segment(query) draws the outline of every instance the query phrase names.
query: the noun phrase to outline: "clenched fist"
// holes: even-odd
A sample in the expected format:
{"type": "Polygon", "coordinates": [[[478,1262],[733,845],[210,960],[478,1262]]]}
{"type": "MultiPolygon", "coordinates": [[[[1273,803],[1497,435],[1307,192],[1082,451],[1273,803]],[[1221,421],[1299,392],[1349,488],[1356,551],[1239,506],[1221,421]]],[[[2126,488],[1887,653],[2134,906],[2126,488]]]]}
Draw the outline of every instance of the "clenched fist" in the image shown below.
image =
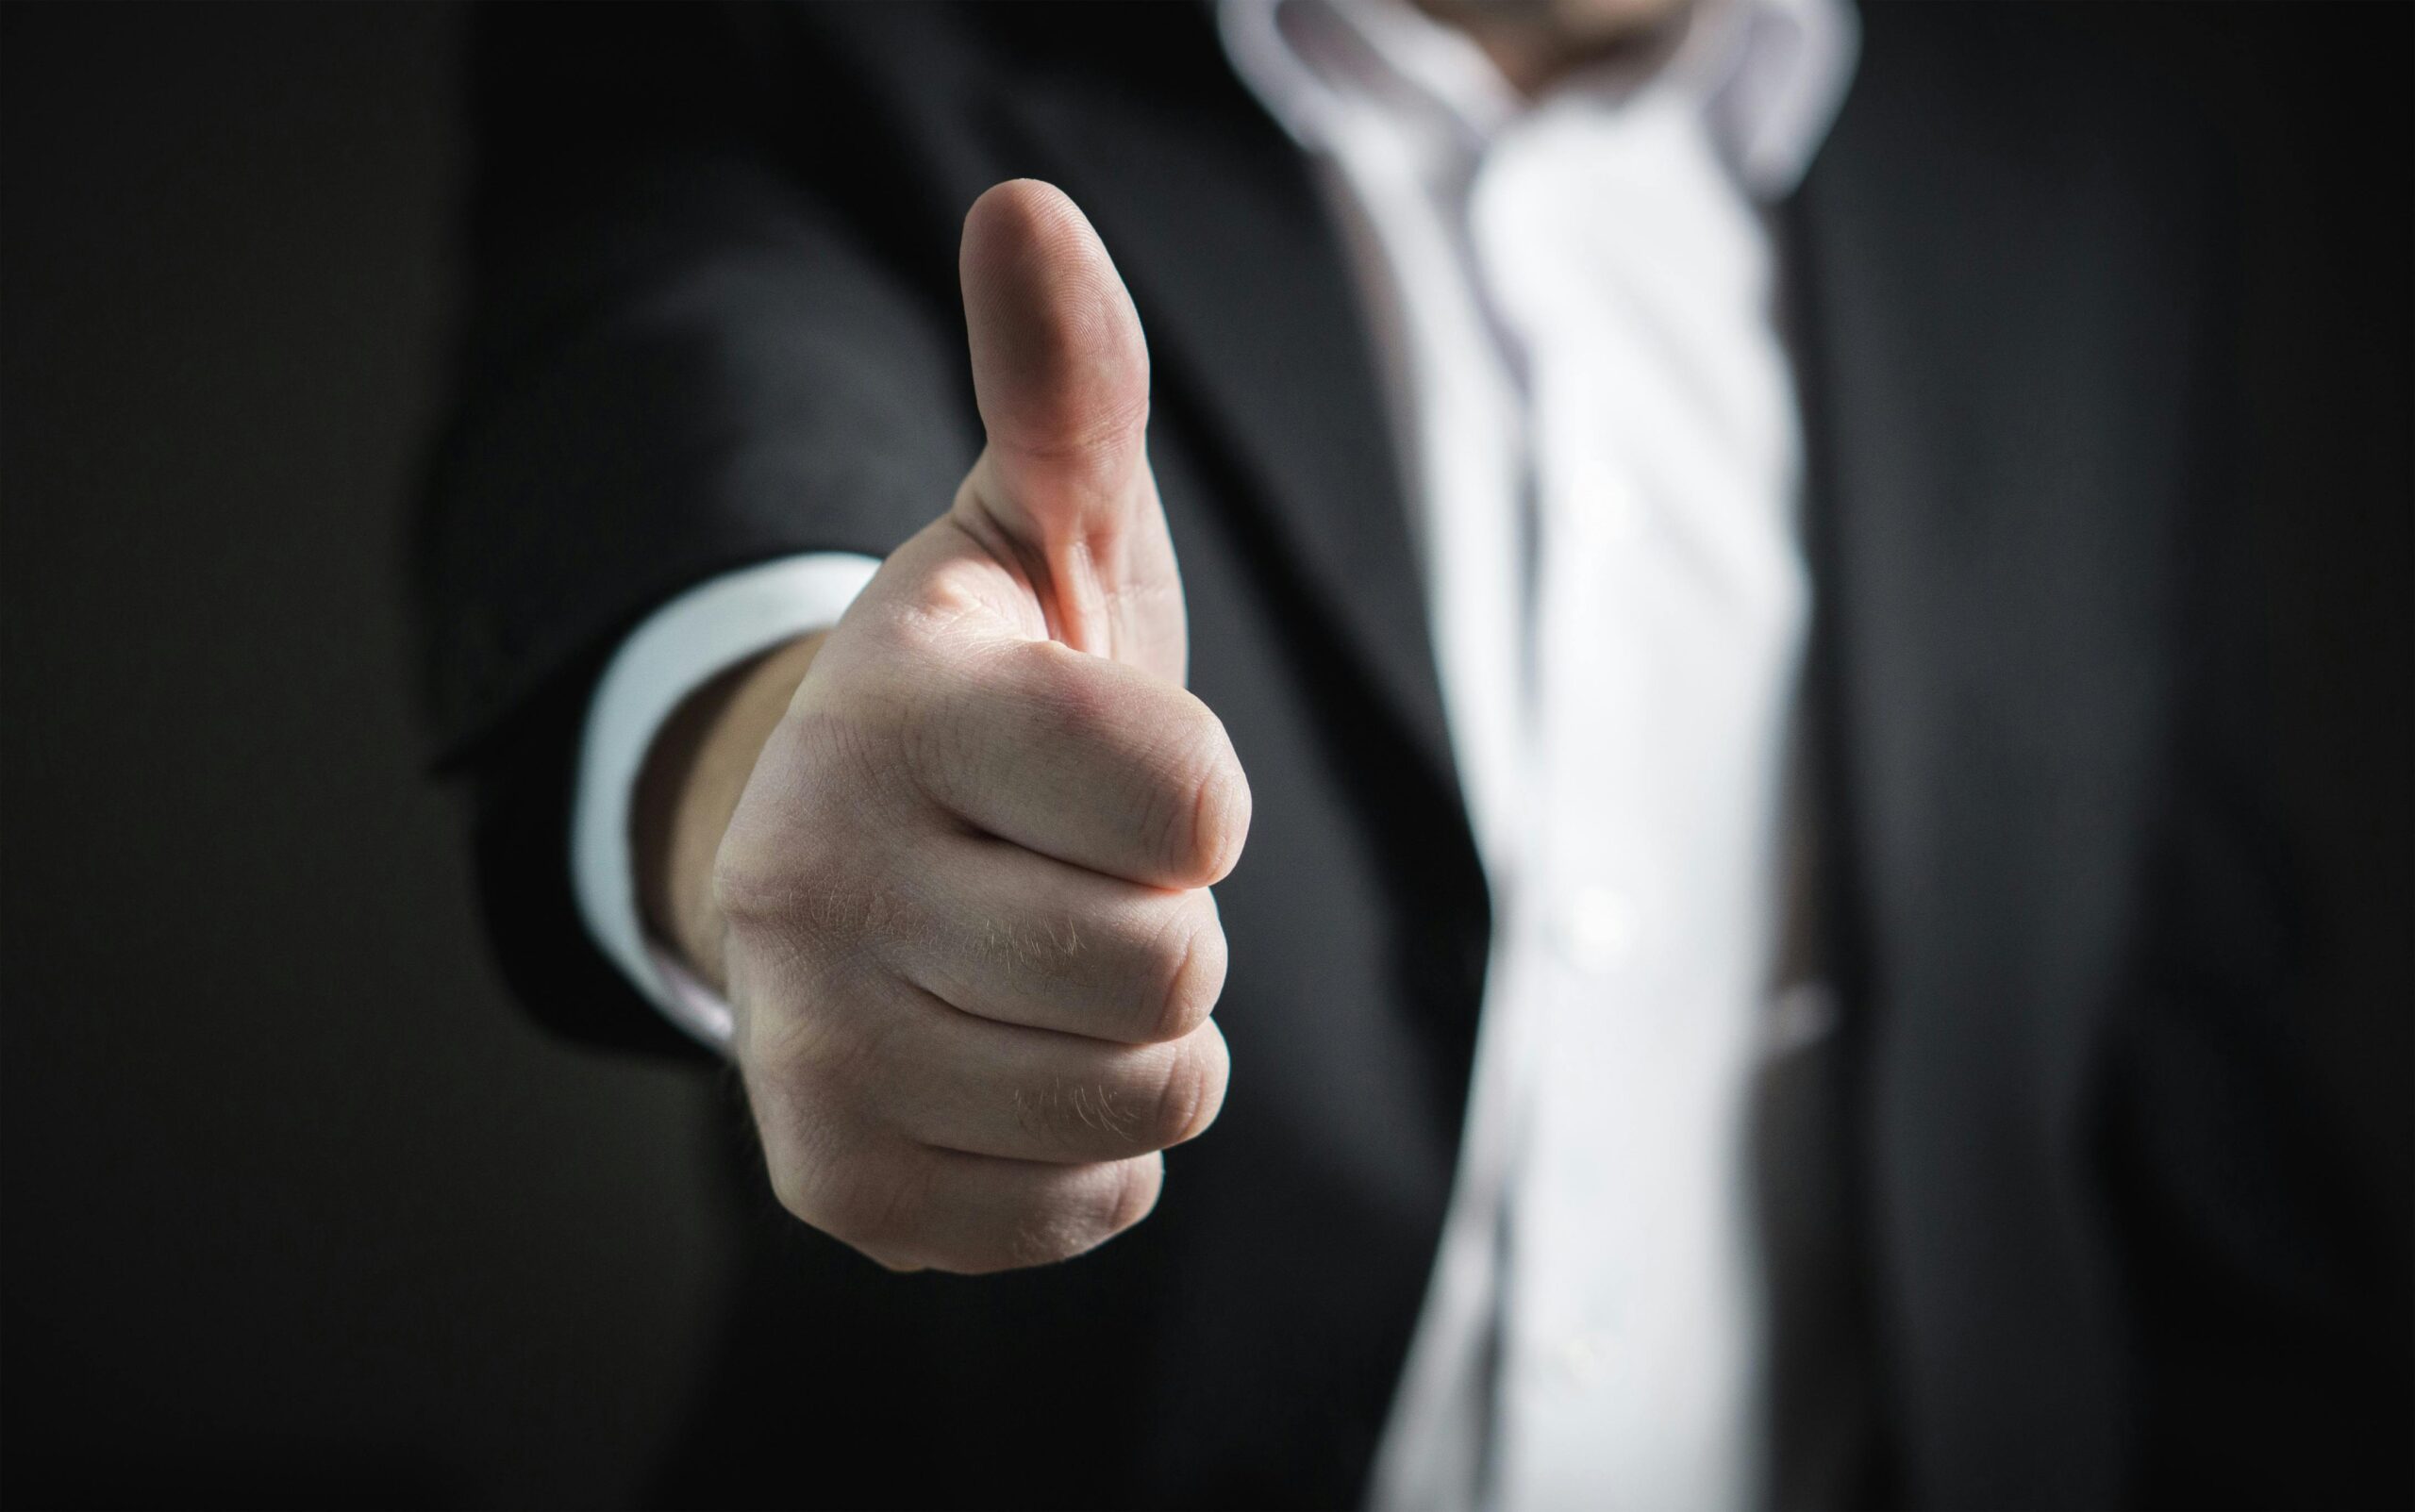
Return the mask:
{"type": "Polygon", "coordinates": [[[1180,579],[1143,445],[1150,380],[1143,334],[1115,268],[1083,215],[1053,187],[1019,180],[991,188],[967,215],[959,260],[973,373],[988,443],[943,514],[900,547],[828,636],[773,657],[707,712],[669,779],[649,768],[663,856],[647,885],[657,921],[731,998],[734,1044],[779,1200],[799,1218],[891,1268],[985,1271],[1058,1260],[1085,1251],[1146,1217],[1159,1194],[1162,1149],[1198,1135],[1217,1115],[1227,1079],[1227,1053],[1209,1014],[1223,984],[1226,948],[1208,888],[1236,864],[1249,822],[1249,789],[1220,721],[1185,689],[1186,628],[1180,579]]]}

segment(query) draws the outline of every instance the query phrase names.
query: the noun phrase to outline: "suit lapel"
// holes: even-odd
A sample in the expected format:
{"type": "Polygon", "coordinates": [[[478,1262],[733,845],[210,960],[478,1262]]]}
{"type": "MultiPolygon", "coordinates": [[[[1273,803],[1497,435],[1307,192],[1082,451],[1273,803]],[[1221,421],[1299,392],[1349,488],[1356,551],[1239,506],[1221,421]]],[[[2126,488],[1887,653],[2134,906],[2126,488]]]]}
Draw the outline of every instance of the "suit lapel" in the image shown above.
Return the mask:
{"type": "MultiPolygon", "coordinates": [[[[1077,73],[1041,88],[1016,88],[1000,103],[1092,219],[1129,280],[1151,343],[1159,403],[1189,404],[1241,473],[1240,507],[1263,510],[1250,524],[1274,541],[1270,575],[1278,582],[1297,571],[1302,610],[1341,644],[1419,756],[1447,784],[1455,780],[1430,637],[1398,474],[1357,295],[1304,162],[1224,69],[1206,28],[1156,44],[1212,58],[1216,63],[1146,94],[1129,74],[1077,73]]],[[[1186,25],[1203,18],[1179,7],[1186,25]]]]}

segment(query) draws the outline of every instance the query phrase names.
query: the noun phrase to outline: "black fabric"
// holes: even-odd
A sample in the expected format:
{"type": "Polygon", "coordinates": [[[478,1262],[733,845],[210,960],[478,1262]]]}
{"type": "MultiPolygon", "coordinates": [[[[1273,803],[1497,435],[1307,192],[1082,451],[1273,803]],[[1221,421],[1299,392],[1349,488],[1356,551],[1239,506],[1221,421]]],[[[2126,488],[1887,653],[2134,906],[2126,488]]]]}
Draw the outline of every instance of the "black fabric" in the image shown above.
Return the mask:
{"type": "MultiPolygon", "coordinates": [[[[1191,597],[1194,688],[1226,722],[1257,798],[1249,854],[1219,895],[1233,955],[1222,1007],[1235,1074],[1219,1126],[1170,1156],[1166,1198],[1148,1223],[1074,1265],[980,1281],[891,1276],[776,1213],[736,1135],[731,1193],[758,1229],[714,1388],[661,1493],[691,1504],[1339,1505],[1359,1498],[1422,1296],[1452,1176],[1487,942],[1489,907],[1452,769],[1365,330],[1304,163],[1228,74],[1201,8],[780,8],[499,11],[486,19],[477,75],[481,172],[460,416],[436,457],[420,540],[435,757],[473,790],[489,922],[518,990],[549,1023],[604,1042],[674,1042],[578,931],[565,879],[568,774],[587,690],[616,638],[671,594],[720,569],[803,549],[886,550],[939,512],[977,445],[953,272],[958,222],[980,189],[1022,174],[1058,181],[1091,212],[1132,287],[1157,365],[1150,446],[1191,597]]],[[[1860,80],[1831,141],[1784,218],[1810,439],[1824,910],[1847,1017],[1782,1157],[1822,1165],[1821,1201],[1874,1428],[1823,1480],[1828,1500],[1973,1506],[2405,1500],[2409,1398],[2403,1230],[2323,1174],[2337,1152],[2290,1032],[2293,922],[2262,802],[2224,546],[2235,538],[2221,178],[2185,112],[2028,12],[1874,14],[1860,80]]]]}

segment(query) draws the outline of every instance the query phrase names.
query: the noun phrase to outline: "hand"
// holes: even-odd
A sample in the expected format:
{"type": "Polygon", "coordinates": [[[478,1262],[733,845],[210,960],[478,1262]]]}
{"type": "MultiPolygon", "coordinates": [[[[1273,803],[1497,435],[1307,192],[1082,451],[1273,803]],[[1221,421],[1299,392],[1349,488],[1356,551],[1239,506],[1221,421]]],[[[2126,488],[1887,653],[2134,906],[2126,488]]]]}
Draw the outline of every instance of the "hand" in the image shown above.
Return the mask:
{"type": "Polygon", "coordinates": [[[675,935],[730,995],[740,1064],[780,1202],[797,1216],[891,1268],[982,1271],[1050,1262],[1086,1251],[1148,1215],[1161,1188],[1161,1149],[1198,1135],[1220,1109],[1229,1063],[1210,1013],[1224,976],[1225,944],[1208,890],[1238,860],[1251,807],[1245,780],[1219,720],[1183,687],[1187,633],[1179,576],[1144,450],[1148,356],[1132,305],[1105,249],[1074,204],[1048,185],[1018,180],[991,189],[967,215],[959,262],[974,385],[988,442],[944,514],[898,549],[827,638],[771,658],[770,687],[804,673],[760,746],[724,830],[713,829],[714,804],[673,802],[670,875],[699,832],[720,836],[708,884],[667,900],[675,935]]]}

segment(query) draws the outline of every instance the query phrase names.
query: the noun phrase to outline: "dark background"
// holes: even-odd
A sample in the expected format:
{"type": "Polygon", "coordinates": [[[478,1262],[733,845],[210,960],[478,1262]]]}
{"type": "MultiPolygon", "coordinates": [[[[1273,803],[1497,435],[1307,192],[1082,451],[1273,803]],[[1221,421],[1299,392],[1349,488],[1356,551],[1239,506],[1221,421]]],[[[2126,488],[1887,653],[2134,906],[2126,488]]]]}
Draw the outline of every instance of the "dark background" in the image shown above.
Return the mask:
{"type": "MultiPolygon", "coordinates": [[[[464,149],[455,113],[459,12],[441,7],[0,7],[0,1496],[8,1500],[606,1504],[630,1499],[698,1378],[730,1254],[699,1172],[725,1098],[711,1075],[570,1051],[525,1028],[497,987],[475,934],[457,814],[420,775],[399,545],[412,459],[441,402],[454,202],[464,149]]],[[[2415,657],[2410,657],[2410,320],[2409,9],[2125,8],[2103,23],[2107,43],[2190,81],[2231,123],[2246,176],[2260,495],[2291,821],[2316,904],[2325,1064],[2373,1188],[2403,1215],[2415,1186],[2407,1112],[2415,982],[2415,657]]]]}
{"type": "Polygon", "coordinates": [[[400,547],[409,467],[442,390],[451,205],[463,150],[455,115],[457,10],[348,6],[0,9],[0,247],[6,683],[0,698],[5,1114],[5,1488],[12,1498],[179,1496],[584,1504],[625,1500],[685,1400],[711,1323],[720,1257],[697,1185],[708,1080],[559,1047],[523,1023],[482,959],[454,805],[420,777],[400,547]]]}

